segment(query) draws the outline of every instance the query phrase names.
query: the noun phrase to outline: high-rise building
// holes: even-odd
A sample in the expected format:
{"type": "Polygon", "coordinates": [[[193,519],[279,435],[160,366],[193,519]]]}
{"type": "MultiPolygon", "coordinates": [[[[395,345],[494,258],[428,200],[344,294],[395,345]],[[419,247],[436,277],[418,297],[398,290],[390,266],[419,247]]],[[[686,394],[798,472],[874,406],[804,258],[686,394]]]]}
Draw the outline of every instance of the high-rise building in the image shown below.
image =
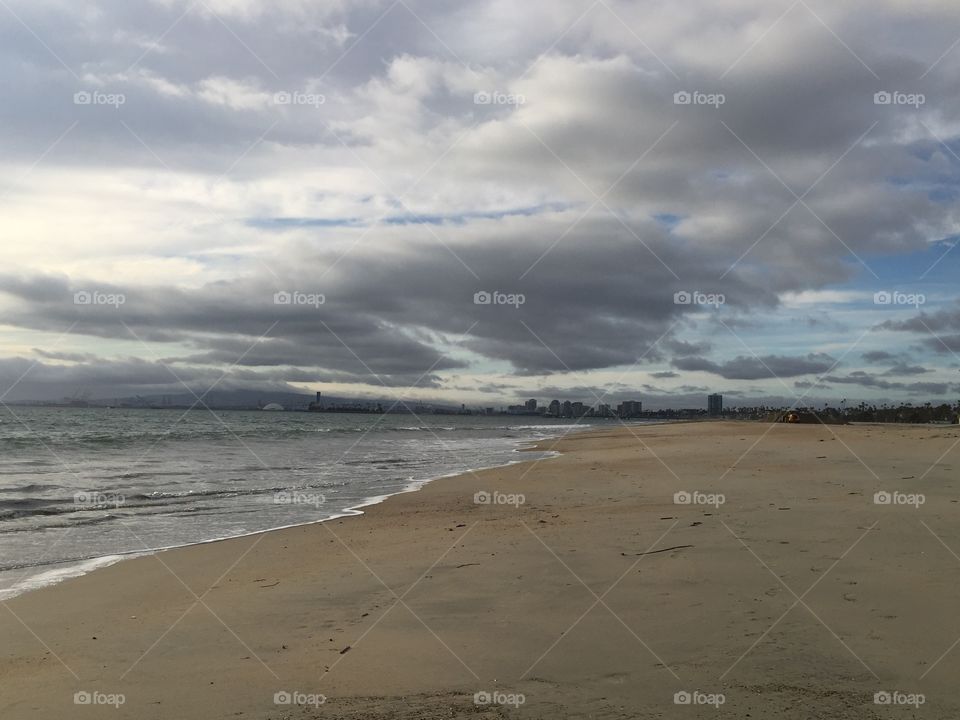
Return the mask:
{"type": "Polygon", "coordinates": [[[548,414],[554,417],[559,417],[561,412],[560,404],[558,400],[553,400],[549,403],[548,410],[548,414]]]}
{"type": "Polygon", "coordinates": [[[642,412],[642,401],[624,401],[618,405],[617,414],[622,418],[631,418],[640,416],[642,412]]]}
{"type": "Polygon", "coordinates": [[[570,401],[563,401],[561,408],[561,417],[572,417],[572,405],[570,401]]]}
{"type": "Polygon", "coordinates": [[[723,396],[717,393],[708,395],[707,402],[708,400],[708,414],[713,417],[716,417],[722,415],[723,409],[723,396]]]}
{"type": "Polygon", "coordinates": [[[583,403],[578,401],[572,403],[571,410],[573,417],[581,417],[586,413],[586,409],[583,403]]]}
{"type": "Polygon", "coordinates": [[[537,399],[529,399],[525,404],[527,412],[534,413],[537,411],[537,399]]]}

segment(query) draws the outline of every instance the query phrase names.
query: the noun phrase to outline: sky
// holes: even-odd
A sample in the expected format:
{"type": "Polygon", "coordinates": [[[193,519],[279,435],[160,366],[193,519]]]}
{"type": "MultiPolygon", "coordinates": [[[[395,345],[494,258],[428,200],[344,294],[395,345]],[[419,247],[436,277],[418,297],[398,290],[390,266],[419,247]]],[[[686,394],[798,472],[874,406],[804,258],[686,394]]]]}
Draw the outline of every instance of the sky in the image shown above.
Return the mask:
{"type": "Polygon", "coordinates": [[[723,392],[727,404],[841,402],[956,402],[960,397],[960,341],[958,188],[960,184],[960,11],[949,0],[689,0],[681,3],[568,0],[394,0],[145,0],[3,0],[0,4],[0,400],[56,399],[81,393],[97,398],[242,388],[410,398],[494,406],[526,399],[644,400],[648,407],[705,406],[707,392],[723,392]]]}

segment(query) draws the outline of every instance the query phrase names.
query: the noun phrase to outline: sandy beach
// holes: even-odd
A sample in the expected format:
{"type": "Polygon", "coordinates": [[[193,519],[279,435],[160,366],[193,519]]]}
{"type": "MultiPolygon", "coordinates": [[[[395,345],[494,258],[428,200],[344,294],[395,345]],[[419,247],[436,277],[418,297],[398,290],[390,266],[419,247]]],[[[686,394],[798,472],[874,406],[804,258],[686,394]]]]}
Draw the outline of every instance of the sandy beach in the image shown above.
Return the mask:
{"type": "Polygon", "coordinates": [[[956,426],[797,426],[718,422],[608,429],[540,444],[561,451],[558,457],[439,480],[416,492],[395,496],[358,516],[158,553],[124,562],[12,599],[0,613],[0,716],[6,720],[62,718],[456,718],[658,718],[662,717],[845,718],[949,717],[960,712],[957,594],[960,587],[960,532],[953,460],[960,433],[956,426]]]}

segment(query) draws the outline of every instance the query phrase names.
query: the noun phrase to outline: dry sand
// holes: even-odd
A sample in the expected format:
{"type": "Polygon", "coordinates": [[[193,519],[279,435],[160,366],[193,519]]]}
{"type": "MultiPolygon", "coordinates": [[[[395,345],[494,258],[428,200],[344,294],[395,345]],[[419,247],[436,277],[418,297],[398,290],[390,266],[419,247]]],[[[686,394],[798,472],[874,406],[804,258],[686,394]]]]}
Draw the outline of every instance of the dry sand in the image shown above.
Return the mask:
{"type": "Polygon", "coordinates": [[[960,615],[960,528],[952,450],[960,438],[958,427],[782,426],[728,422],[620,428],[559,441],[560,457],[436,481],[419,492],[396,496],[360,516],[171,551],[128,561],[10,600],[0,612],[0,716],[5,720],[61,718],[495,718],[692,718],[724,715],[745,718],[944,718],[960,713],[960,615]],[[922,693],[921,708],[874,704],[875,692],[922,693]],[[720,507],[674,504],[677,490],[726,496],[720,507]],[[317,708],[274,704],[277,691],[327,696],[317,708]],[[675,692],[723,693],[723,706],[674,704],[675,692]],[[122,706],[74,705],[77,691],[124,695],[122,706]],[[923,494],[921,506],[874,504],[875,491],[923,494]],[[476,504],[473,495],[479,491],[524,494],[523,505],[476,504]],[[524,704],[476,706],[473,694],[485,691],[524,704]]]}

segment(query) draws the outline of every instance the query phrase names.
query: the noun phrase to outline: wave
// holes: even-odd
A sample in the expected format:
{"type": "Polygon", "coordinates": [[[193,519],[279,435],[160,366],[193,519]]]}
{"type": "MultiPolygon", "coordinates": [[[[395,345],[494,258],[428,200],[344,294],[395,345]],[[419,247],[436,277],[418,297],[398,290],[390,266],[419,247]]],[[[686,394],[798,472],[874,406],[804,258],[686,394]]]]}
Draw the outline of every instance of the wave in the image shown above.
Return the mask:
{"type": "MultiPolygon", "coordinates": [[[[127,425],[119,425],[108,430],[89,430],[82,426],[45,432],[35,430],[28,435],[0,435],[0,450],[15,450],[54,445],[61,447],[121,448],[132,445],[163,446],[173,443],[199,443],[215,441],[235,442],[237,438],[245,440],[285,440],[320,434],[347,435],[370,432],[374,426],[370,423],[336,426],[319,426],[316,421],[303,419],[317,416],[304,413],[291,413],[286,421],[270,423],[243,421],[227,425],[219,423],[197,427],[195,423],[176,424],[143,430],[131,430],[127,425]]],[[[382,425],[376,428],[376,433],[464,433],[518,431],[564,431],[569,428],[584,429],[592,425],[558,422],[554,424],[488,423],[473,423],[436,425],[426,424],[394,426],[382,425]]],[[[27,463],[50,464],[44,459],[31,458],[19,461],[27,463]]]]}
{"type": "MultiPolygon", "coordinates": [[[[342,485],[344,481],[330,478],[322,481],[246,488],[219,488],[176,490],[159,490],[126,494],[107,489],[96,493],[103,496],[102,501],[86,503],[75,501],[74,497],[0,499],[0,521],[31,517],[68,515],[110,511],[127,514],[133,511],[207,500],[270,495],[281,493],[333,488],[342,485]]],[[[405,460],[395,459],[384,461],[358,461],[343,464],[403,464],[405,460]]],[[[386,482],[394,482],[397,478],[386,478],[386,482]]],[[[242,482],[242,478],[235,478],[235,482],[242,482]]]]}
{"type": "Polygon", "coordinates": [[[16,485],[8,487],[0,487],[0,493],[37,493],[52,490],[63,489],[64,485],[54,484],[29,484],[25,485],[16,485]]]}
{"type": "Polygon", "coordinates": [[[395,465],[408,464],[410,461],[404,458],[389,458],[387,459],[370,459],[345,461],[341,464],[345,465],[395,465]]]}

